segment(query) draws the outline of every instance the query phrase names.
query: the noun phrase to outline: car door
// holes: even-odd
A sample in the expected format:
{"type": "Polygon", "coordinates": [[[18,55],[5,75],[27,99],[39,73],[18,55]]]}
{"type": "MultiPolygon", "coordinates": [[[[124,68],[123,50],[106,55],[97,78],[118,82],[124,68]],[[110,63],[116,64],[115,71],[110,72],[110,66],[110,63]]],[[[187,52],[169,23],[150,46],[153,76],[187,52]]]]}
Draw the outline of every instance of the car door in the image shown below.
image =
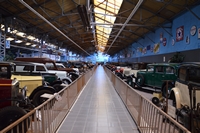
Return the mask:
{"type": "Polygon", "coordinates": [[[160,65],[156,66],[155,67],[154,80],[153,79],[154,83],[154,86],[160,88],[162,87],[163,80],[166,80],[165,73],[165,67],[160,65]]]}
{"type": "Polygon", "coordinates": [[[149,86],[154,86],[154,77],[155,79],[154,75],[154,72],[155,68],[154,70],[154,65],[148,65],[146,70],[146,74],[144,74],[145,84],[149,86]]]}

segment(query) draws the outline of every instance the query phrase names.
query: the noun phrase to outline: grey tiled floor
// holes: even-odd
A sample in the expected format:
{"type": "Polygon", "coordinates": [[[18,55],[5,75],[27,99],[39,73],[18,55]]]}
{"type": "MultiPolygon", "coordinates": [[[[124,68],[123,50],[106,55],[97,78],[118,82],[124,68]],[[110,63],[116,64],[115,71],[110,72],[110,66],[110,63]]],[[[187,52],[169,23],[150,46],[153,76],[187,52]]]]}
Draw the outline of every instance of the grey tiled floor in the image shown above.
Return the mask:
{"type": "Polygon", "coordinates": [[[92,78],[91,78],[80,96],[69,113],[59,129],[58,128],[58,133],[139,133],[135,124],[131,117],[120,98],[114,89],[104,70],[102,66],[98,66],[95,73],[93,74],[92,78]]]}

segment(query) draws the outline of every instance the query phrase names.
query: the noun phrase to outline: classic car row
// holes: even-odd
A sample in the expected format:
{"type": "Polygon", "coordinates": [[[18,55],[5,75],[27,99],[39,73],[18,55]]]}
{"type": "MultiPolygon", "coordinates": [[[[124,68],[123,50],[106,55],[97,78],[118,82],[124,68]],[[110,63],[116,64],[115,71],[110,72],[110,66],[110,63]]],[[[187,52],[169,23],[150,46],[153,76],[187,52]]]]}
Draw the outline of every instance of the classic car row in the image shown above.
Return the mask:
{"type": "MultiPolygon", "coordinates": [[[[155,89],[161,90],[164,96],[166,97],[166,92],[167,80],[168,82],[168,90],[170,91],[174,84],[177,78],[177,73],[178,65],[180,64],[174,63],[133,63],[133,65],[131,65],[136,67],[116,67],[114,71],[116,75],[123,79],[125,81],[131,86],[134,88],[136,87],[141,88],[147,87],[151,87],[155,89]]],[[[113,67],[112,65],[112,69],[113,71],[113,67]]]]}
{"type": "MultiPolygon", "coordinates": [[[[46,58],[16,58],[16,60],[7,62],[0,62],[0,92],[1,90],[0,99],[0,130],[1,130],[18,119],[32,109],[47,100],[47,98],[41,96],[46,93],[49,94],[53,94],[59,91],[67,86],[78,78],[82,74],[78,68],[67,68],[61,64],[57,63],[50,59],[46,58]]],[[[90,67],[85,67],[86,72],[90,67]]]]}
{"type": "MultiPolygon", "coordinates": [[[[191,131],[195,132],[195,133],[200,131],[200,116],[199,112],[200,110],[200,63],[198,62],[185,62],[181,63],[158,63],[148,64],[145,70],[138,70],[137,73],[132,73],[133,77],[130,84],[127,79],[125,80],[128,84],[134,88],[136,87],[141,88],[145,86],[149,86],[158,89],[160,89],[163,95],[168,98],[172,100],[172,107],[171,105],[167,105],[169,110],[170,107],[170,113],[167,111],[171,116],[184,126],[191,131]],[[168,96],[167,94],[166,92],[168,92],[168,96]]],[[[111,64],[107,64],[106,67],[110,69],[113,73],[120,72],[124,74],[123,70],[117,72],[117,67],[119,70],[119,65],[118,67],[111,64]]]]}

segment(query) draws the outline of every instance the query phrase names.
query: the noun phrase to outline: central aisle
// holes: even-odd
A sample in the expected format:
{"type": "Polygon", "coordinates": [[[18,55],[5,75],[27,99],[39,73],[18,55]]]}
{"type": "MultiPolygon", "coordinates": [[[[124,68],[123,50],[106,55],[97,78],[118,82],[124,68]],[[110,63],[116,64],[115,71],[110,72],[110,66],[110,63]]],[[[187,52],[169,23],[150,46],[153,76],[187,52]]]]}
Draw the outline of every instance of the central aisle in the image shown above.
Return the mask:
{"type": "Polygon", "coordinates": [[[139,133],[135,124],[123,103],[118,95],[114,89],[102,66],[98,66],[95,73],[93,75],[77,100],[66,118],[58,130],[58,133],[139,133]]]}

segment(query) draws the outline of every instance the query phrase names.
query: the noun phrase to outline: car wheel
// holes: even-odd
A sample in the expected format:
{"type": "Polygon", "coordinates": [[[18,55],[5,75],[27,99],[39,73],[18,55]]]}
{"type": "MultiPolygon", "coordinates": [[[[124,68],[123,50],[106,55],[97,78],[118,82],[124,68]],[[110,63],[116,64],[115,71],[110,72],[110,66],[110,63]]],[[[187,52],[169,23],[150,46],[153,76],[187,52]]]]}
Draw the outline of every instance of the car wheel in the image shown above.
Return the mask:
{"type": "Polygon", "coordinates": [[[47,100],[49,98],[44,98],[40,96],[46,93],[49,94],[53,94],[53,92],[49,90],[40,90],[38,91],[37,91],[33,97],[32,101],[36,108],[38,106],[47,100]]]}
{"type": "Polygon", "coordinates": [[[168,91],[167,89],[168,94],[167,95],[166,91],[167,86],[166,83],[162,89],[162,95],[166,98],[168,96],[169,99],[171,89],[175,86],[170,83],[168,85],[168,91]]]}
{"type": "Polygon", "coordinates": [[[57,92],[58,92],[64,88],[65,87],[61,86],[61,84],[56,84],[52,86],[56,91],[57,92]]]}
{"type": "Polygon", "coordinates": [[[126,81],[129,86],[132,86],[132,79],[131,78],[127,78],[127,81],[126,81]]]}
{"type": "MultiPolygon", "coordinates": [[[[7,106],[9,107],[2,108],[0,111],[0,130],[1,130],[8,126],[26,114],[27,112],[23,109],[19,107],[15,106],[7,106]]],[[[27,119],[20,123],[19,126],[19,132],[23,132],[25,133],[29,127],[30,123],[30,119],[28,117],[27,119]],[[23,127],[22,125],[23,123],[23,127]],[[23,128],[25,129],[22,129],[23,128]]],[[[12,132],[16,133],[18,129],[16,128],[18,127],[14,127],[12,132]]],[[[6,132],[9,133],[12,131],[8,131],[10,132],[6,132]]]]}
{"type": "Polygon", "coordinates": [[[138,75],[137,78],[136,83],[138,87],[142,87],[144,84],[144,79],[143,75],[138,75]]]}
{"type": "Polygon", "coordinates": [[[67,80],[65,79],[61,81],[63,82],[63,83],[67,85],[69,85],[71,83],[67,80]]]}

